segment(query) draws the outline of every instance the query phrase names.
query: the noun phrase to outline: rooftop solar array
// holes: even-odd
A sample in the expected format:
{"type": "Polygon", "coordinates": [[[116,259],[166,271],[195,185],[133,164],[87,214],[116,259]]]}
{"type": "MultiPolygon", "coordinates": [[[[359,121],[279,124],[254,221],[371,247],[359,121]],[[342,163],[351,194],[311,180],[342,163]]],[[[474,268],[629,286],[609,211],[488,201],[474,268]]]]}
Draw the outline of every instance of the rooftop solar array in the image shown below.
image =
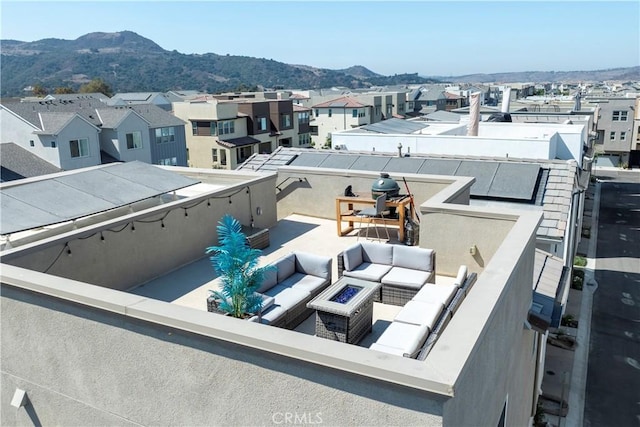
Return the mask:
{"type": "Polygon", "coordinates": [[[0,234],[8,234],[72,220],[130,204],[199,183],[200,182],[145,163],[135,161],[126,163],[111,164],[98,169],[92,169],[48,179],[2,188],[0,197],[2,212],[0,224],[0,234]]]}
{"type": "Polygon", "coordinates": [[[402,119],[391,118],[390,119],[362,126],[360,129],[373,132],[385,134],[410,134],[429,126],[427,123],[412,122],[402,119]]]}
{"type": "Polygon", "coordinates": [[[534,202],[541,168],[539,164],[443,159],[408,157],[396,157],[339,153],[300,153],[289,165],[299,167],[314,167],[359,170],[395,173],[410,173],[474,177],[475,181],[470,190],[471,196],[478,197],[516,200],[534,202]]]}

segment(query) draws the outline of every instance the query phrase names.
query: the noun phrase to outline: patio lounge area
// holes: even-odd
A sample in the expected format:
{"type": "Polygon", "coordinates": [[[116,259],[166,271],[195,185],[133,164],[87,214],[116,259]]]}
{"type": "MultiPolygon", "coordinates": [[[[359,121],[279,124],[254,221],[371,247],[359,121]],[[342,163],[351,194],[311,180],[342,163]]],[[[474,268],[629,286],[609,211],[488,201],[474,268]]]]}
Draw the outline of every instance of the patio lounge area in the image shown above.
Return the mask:
{"type": "MultiPolygon", "coordinates": [[[[362,237],[358,237],[358,229],[344,236],[337,236],[335,221],[294,214],[278,221],[269,231],[270,237],[270,245],[262,251],[261,264],[270,264],[288,253],[297,251],[332,257],[333,261],[332,266],[332,284],[338,280],[338,266],[335,259],[337,254],[358,241],[367,241],[362,237]]],[[[158,278],[131,289],[131,293],[187,307],[207,311],[207,298],[210,290],[215,288],[216,275],[208,257],[204,257],[158,278]]],[[[373,302],[373,325],[371,333],[367,334],[356,345],[363,347],[368,347],[380,337],[403,307],[398,305],[384,304],[380,302],[373,302]]],[[[293,330],[308,335],[315,335],[316,314],[315,312],[293,330]]],[[[436,270],[436,284],[443,285],[454,283],[455,277],[438,275],[436,270]]],[[[391,236],[397,236],[397,229],[389,228],[391,236]]],[[[388,242],[399,244],[397,239],[388,242]]],[[[212,317],[219,314],[211,313],[212,317]]]]}

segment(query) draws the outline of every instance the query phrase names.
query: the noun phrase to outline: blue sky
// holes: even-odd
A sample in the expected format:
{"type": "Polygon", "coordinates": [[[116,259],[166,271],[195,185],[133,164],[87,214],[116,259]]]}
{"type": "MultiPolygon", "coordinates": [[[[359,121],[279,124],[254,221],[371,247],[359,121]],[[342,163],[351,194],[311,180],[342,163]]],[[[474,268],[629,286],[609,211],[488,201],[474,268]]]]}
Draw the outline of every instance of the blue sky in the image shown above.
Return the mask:
{"type": "Polygon", "coordinates": [[[284,1],[234,2],[212,1],[183,2],[169,1],[68,1],[1,1],[1,38],[31,41],[47,38],[73,39],[90,32],[110,32],[130,30],[152,40],[165,49],[188,53],[214,53],[260,57],[287,63],[335,69],[361,65],[381,74],[417,73],[428,76],[521,71],[558,71],[591,70],[640,65],[640,2],[636,0],[618,2],[602,1],[507,2],[417,1],[403,2],[381,1],[284,1]]]}

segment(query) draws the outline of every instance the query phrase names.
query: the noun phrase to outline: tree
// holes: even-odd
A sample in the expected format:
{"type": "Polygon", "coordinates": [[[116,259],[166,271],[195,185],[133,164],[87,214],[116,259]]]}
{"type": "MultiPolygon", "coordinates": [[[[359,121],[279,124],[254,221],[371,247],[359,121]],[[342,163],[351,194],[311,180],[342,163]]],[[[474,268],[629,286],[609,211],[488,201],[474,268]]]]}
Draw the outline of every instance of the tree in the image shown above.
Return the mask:
{"type": "Polygon", "coordinates": [[[227,214],[219,222],[217,227],[219,240],[219,245],[206,248],[206,254],[214,253],[210,259],[215,270],[219,275],[222,285],[221,290],[211,291],[210,292],[219,309],[237,318],[242,318],[252,314],[260,313],[262,306],[262,296],[256,292],[263,280],[265,272],[276,267],[271,265],[259,267],[258,262],[261,251],[250,247],[244,234],[241,230],[241,224],[232,216],[227,214]]]}
{"type": "Polygon", "coordinates": [[[108,96],[112,96],[112,91],[109,85],[100,78],[95,78],[88,83],[80,87],[79,93],[101,93],[108,96]]]}
{"type": "Polygon", "coordinates": [[[43,86],[40,84],[34,84],[33,87],[32,91],[33,95],[38,96],[46,96],[48,93],[47,89],[43,86]]]}
{"type": "Polygon", "coordinates": [[[58,87],[54,89],[54,93],[57,94],[73,94],[74,92],[72,88],[70,87],[58,87]]]}

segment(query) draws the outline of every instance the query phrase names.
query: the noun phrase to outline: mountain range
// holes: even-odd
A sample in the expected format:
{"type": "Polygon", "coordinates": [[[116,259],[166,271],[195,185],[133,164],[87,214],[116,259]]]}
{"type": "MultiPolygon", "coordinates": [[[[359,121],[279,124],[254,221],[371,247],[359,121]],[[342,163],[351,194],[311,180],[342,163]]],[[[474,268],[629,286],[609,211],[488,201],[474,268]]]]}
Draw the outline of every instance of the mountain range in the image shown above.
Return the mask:
{"type": "Polygon", "coordinates": [[[287,64],[270,59],[210,53],[202,54],[183,54],[176,51],[167,51],[154,42],[131,31],[123,31],[112,33],[90,33],[73,40],[49,38],[31,42],[12,40],[1,40],[1,97],[24,95],[24,88],[38,84],[50,91],[64,87],[76,90],[83,84],[100,77],[116,92],[163,91],[193,89],[211,93],[261,88],[288,88],[311,89],[338,86],[353,88],[365,88],[373,86],[435,83],[440,81],[477,82],[499,81],[508,82],[567,81],[573,76],[579,76],[578,80],[640,80],[640,67],[610,70],[561,73],[547,72],[508,73],[439,78],[420,76],[416,73],[385,76],[376,73],[361,65],[339,70],[323,69],[305,65],[287,64]]]}

